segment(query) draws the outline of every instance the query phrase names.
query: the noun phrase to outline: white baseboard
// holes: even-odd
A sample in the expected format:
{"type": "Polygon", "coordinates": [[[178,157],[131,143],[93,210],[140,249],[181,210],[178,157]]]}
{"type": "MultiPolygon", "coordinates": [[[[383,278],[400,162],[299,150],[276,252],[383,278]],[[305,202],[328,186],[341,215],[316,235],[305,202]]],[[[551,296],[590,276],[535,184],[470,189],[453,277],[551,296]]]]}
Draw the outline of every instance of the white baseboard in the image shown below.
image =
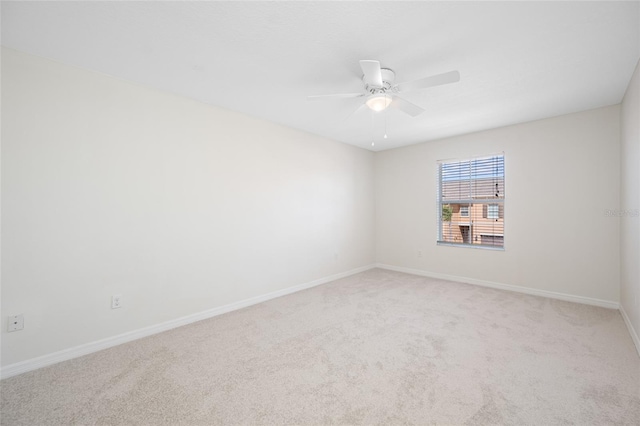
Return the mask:
{"type": "Polygon", "coordinates": [[[634,343],[639,356],[640,358],[640,339],[629,318],[624,309],[622,304],[620,304],[620,309],[621,314],[630,334],[632,339],[634,343]]]}
{"type": "Polygon", "coordinates": [[[375,264],[372,264],[322,278],[310,282],[297,285],[273,292],[218,307],[158,324],[78,346],[5,366],[0,371],[0,378],[3,379],[89,354],[135,340],[199,321],[210,318],[286,295],[300,291],[375,268],[375,264]]]}
{"type": "Polygon", "coordinates": [[[612,301],[598,299],[555,292],[499,283],[488,281],[437,273],[427,271],[389,265],[378,263],[376,267],[389,270],[407,273],[416,275],[476,285],[515,292],[556,299],[578,303],[592,305],[612,309],[619,309],[619,303],[612,301]]]}

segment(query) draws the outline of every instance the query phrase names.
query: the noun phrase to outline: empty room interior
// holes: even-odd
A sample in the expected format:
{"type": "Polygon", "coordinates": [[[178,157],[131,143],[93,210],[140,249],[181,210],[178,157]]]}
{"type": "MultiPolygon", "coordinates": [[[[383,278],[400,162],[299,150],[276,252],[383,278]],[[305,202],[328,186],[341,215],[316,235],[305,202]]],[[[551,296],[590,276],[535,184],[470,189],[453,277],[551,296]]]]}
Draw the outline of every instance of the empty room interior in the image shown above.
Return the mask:
{"type": "Polygon", "coordinates": [[[640,2],[317,2],[1,1],[1,308],[0,425],[424,424],[463,425],[640,424],[640,2]]]}

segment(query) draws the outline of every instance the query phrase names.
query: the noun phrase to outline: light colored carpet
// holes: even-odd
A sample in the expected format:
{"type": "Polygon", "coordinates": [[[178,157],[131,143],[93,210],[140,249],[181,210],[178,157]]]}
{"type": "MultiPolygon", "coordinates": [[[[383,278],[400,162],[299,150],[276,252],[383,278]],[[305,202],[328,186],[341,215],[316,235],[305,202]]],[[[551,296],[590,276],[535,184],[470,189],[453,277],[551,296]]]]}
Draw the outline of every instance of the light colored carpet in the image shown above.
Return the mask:
{"type": "Polygon", "coordinates": [[[216,424],[546,424],[640,424],[640,360],[618,311],[415,276],[377,269],[124,345],[2,381],[2,425],[89,424],[183,425],[216,424]]]}

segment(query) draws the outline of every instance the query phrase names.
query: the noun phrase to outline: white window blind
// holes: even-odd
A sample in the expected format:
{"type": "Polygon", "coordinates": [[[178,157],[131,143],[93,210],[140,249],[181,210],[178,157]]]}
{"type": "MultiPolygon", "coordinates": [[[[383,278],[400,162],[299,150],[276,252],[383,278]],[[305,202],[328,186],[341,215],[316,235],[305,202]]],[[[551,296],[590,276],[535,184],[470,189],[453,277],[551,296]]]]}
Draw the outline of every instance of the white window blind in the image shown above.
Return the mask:
{"type": "Polygon", "coordinates": [[[504,247],[504,203],[505,197],[504,154],[461,160],[438,161],[438,243],[455,245],[500,248],[504,247]]]}

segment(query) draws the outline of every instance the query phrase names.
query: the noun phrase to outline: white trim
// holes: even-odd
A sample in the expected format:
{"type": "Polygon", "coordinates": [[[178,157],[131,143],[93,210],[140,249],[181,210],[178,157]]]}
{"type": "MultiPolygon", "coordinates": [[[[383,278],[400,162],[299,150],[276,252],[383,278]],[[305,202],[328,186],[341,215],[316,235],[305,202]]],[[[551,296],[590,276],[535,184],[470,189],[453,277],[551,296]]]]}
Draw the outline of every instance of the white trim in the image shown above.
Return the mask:
{"type": "Polygon", "coordinates": [[[598,306],[611,309],[619,309],[620,305],[616,302],[556,292],[493,282],[432,272],[377,263],[376,267],[389,270],[440,279],[458,282],[476,285],[515,292],[533,295],[584,304],[598,306]]]}
{"type": "Polygon", "coordinates": [[[85,344],[35,358],[11,364],[1,368],[0,373],[0,378],[3,379],[72,359],[135,340],[216,316],[310,288],[375,268],[375,264],[371,264],[344,272],[325,277],[312,281],[236,302],[165,322],[85,344]]]}
{"type": "Polygon", "coordinates": [[[624,309],[622,304],[620,304],[620,308],[619,309],[624,321],[631,336],[632,340],[634,343],[639,356],[640,356],[640,339],[629,318],[624,309]]]}

